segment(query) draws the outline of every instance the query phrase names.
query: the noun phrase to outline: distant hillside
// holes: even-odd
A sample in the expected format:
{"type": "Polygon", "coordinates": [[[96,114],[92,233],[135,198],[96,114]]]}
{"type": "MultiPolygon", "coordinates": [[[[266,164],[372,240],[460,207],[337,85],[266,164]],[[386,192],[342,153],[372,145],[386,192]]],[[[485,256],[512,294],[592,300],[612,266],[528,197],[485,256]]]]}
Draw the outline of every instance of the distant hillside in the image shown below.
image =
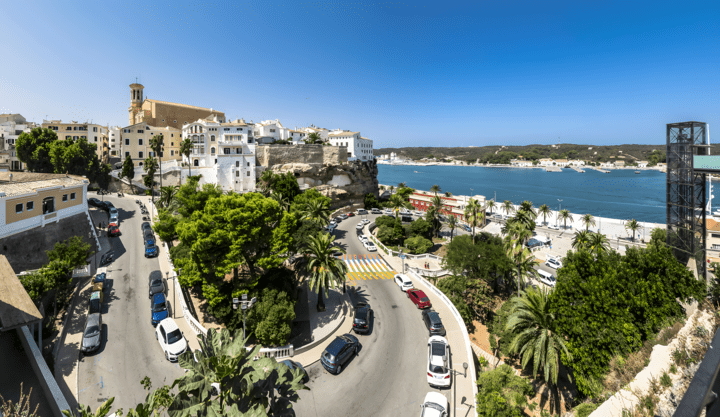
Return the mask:
{"type": "MultiPolygon", "coordinates": [[[[620,160],[630,161],[641,160],[646,160],[650,162],[664,162],[666,147],[664,143],[656,145],[618,145],[602,146],[569,144],[547,145],[505,146],[466,147],[420,147],[388,148],[374,149],[374,155],[378,156],[394,152],[404,159],[419,160],[425,158],[450,159],[486,163],[509,163],[509,159],[520,158],[534,160],[543,158],[562,159],[579,159],[594,162],[602,162],[620,160]]],[[[712,145],[711,154],[718,154],[720,150],[720,144],[712,145]]]]}

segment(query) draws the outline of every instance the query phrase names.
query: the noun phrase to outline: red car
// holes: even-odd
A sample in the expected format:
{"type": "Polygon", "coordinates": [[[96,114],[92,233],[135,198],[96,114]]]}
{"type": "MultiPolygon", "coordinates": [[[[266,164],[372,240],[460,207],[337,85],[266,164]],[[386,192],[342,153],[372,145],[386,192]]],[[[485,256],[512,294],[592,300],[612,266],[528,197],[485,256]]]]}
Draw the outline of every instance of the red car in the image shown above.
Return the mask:
{"type": "Polygon", "coordinates": [[[355,216],[355,213],[354,212],[350,212],[346,214],[348,215],[346,216],[351,217],[355,216]]]}
{"type": "Polygon", "coordinates": [[[423,291],[415,289],[410,289],[406,292],[408,296],[415,305],[420,309],[429,308],[431,307],[431,303],[429,299],[423,291]]]}
{"type": "Polygon", "coordinates": [[[114,225],[111,225],[108,230],[108,232],[109,236],[113,237],[118,236],[120,235],[120,231],[118,226],[114,225]]]}

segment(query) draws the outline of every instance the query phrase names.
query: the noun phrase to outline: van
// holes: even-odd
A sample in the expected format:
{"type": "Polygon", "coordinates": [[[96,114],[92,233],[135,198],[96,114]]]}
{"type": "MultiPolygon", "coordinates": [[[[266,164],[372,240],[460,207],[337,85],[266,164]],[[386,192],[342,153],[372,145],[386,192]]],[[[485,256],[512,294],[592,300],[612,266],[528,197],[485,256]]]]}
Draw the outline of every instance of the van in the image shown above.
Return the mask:
{"type": "Polygon", "coordinates": [[[537,270],[538,275],[540,281],[549,286],[554,287],[556,283],[556,278],[550,273],[546,271],[542,270],[537,270]]]}
{"type": "Polygon", "coordinates": [[[357,212],[358,215],[364,215],[368,214],[367,210],[363,209],[358,209],[357,212]]]}

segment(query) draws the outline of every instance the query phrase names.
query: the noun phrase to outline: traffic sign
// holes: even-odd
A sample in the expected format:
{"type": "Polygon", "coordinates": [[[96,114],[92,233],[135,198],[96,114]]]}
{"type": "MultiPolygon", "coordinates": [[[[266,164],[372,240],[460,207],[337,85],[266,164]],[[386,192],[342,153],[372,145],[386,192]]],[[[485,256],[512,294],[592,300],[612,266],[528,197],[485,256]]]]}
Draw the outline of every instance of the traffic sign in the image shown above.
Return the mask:
{"type": "Polygon", "coordinates": [[[405,259],[405,255],[406,254],[402,253],[400,254],[400,258],[404,260],[405,259]]]}

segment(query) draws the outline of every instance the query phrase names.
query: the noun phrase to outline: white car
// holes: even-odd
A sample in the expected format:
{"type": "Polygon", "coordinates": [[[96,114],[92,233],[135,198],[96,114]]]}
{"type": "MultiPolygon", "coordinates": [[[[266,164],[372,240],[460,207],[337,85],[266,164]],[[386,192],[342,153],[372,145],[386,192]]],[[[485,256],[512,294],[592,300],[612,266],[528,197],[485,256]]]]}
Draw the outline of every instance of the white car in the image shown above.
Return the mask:
{"type": "Polygon", "coordinates": [[[329,222],[329,226],[333,228],[337,227],[337,223],[334,219],[333,221],[329,222]]]}
{"type": "Polygon", "coordinates": [[[556,270],[562,268],[562,266],[563,266],[561,261],[555,258],[550,257],[546,260],[545,265],[556,270]]]}
{"type": "Polygon", "coordinates": [[[410,289],[414,288],[412,282],[408,276],[403,274],[396,274],[394,277],[395,283],[399,286],[401,290],[405,292],[410,289]]]}
{"type": "Polygon", "coordinates": [[[560,228],[559,226],[551,224],[552,225],[547,226],[549,227],[549,229],[555,230],[559,230],[560,228]]]}
{"type": "Polygon", "coordinates": [[[366,224],[370,224],[371,222],[371,221],[367,219],[363,219],[361,222],[361,223],[366,224]]]}
{"type": "Polygon", "coordinates": [[[362,230],[364,226],[364,224],[361,220],[361,222],[357,224],[356,229],[357,230],[362,230]]]}
{"type": "Polygon", "coordinates": [[[364,242],[368,240],[368,239],[365,235],[361,234],[358,234],[358,238],[361,242],[365,243],[364,242]]]}
{"type": "Polygon", "coordinates": [[[368,214],[367,210],[363,209],[358,209],[356,212],[357,215],[364,215],[368,214]]]}
{"type": "Polygon", "coordinates": [[[367,239],[364,243],[365,248],[369,251],[372,252],[378,251],[377,250],[377,248],[374,244],[374,243],[368,240],[367,239]]]}
{"type": "Polygon", "coordinates": [[[451,369],[449,368],[450,354],[449,344],[445,338],[441,336],[431,336],[428,341],[428,355],[427,380],[430,386],[435,387],[450,387],[451,383],[451,369]]]}
{"type": "Polygon", "coordinates": [[[156,338],[159,342],[167,360],[172,362],[178,360],[178,357],[188,349],[188,344],[178,326],[172,318],[165,318],[156,326],[156,338]]]}
{"type": "Polygon", "coordinates": [[[423,213],[421,211],[417,211],[417,210],[413,212],[414,215],[419,216],[423,216],[423,213]]]}
{"type": "Polygon", "coordinates": [[[383,211],[383,213],[387,215],[391,215],[392,213],[392,209],[388,208],[385,208],[383,211]]]}
{"type": "Polygon", "coordinates": [[[448,402],[447,398],[443,395],[437,392],[429,392],[426,396],[422,405],[421,406],[421,417],[448,417],[448,402]]]}
{"type": "Polygon", "coordinates": [[[537,270],[538,279],[543,283],[551,287],[555,287],[556,283],[556,279],[551,273],[541,270],[537,270]]]}
{"type": "Polygon", "coordinates": [[[376,208],[372,208],[371,211],[372,214],[380,214],[382,213],[380,209],[376,208]]]}

